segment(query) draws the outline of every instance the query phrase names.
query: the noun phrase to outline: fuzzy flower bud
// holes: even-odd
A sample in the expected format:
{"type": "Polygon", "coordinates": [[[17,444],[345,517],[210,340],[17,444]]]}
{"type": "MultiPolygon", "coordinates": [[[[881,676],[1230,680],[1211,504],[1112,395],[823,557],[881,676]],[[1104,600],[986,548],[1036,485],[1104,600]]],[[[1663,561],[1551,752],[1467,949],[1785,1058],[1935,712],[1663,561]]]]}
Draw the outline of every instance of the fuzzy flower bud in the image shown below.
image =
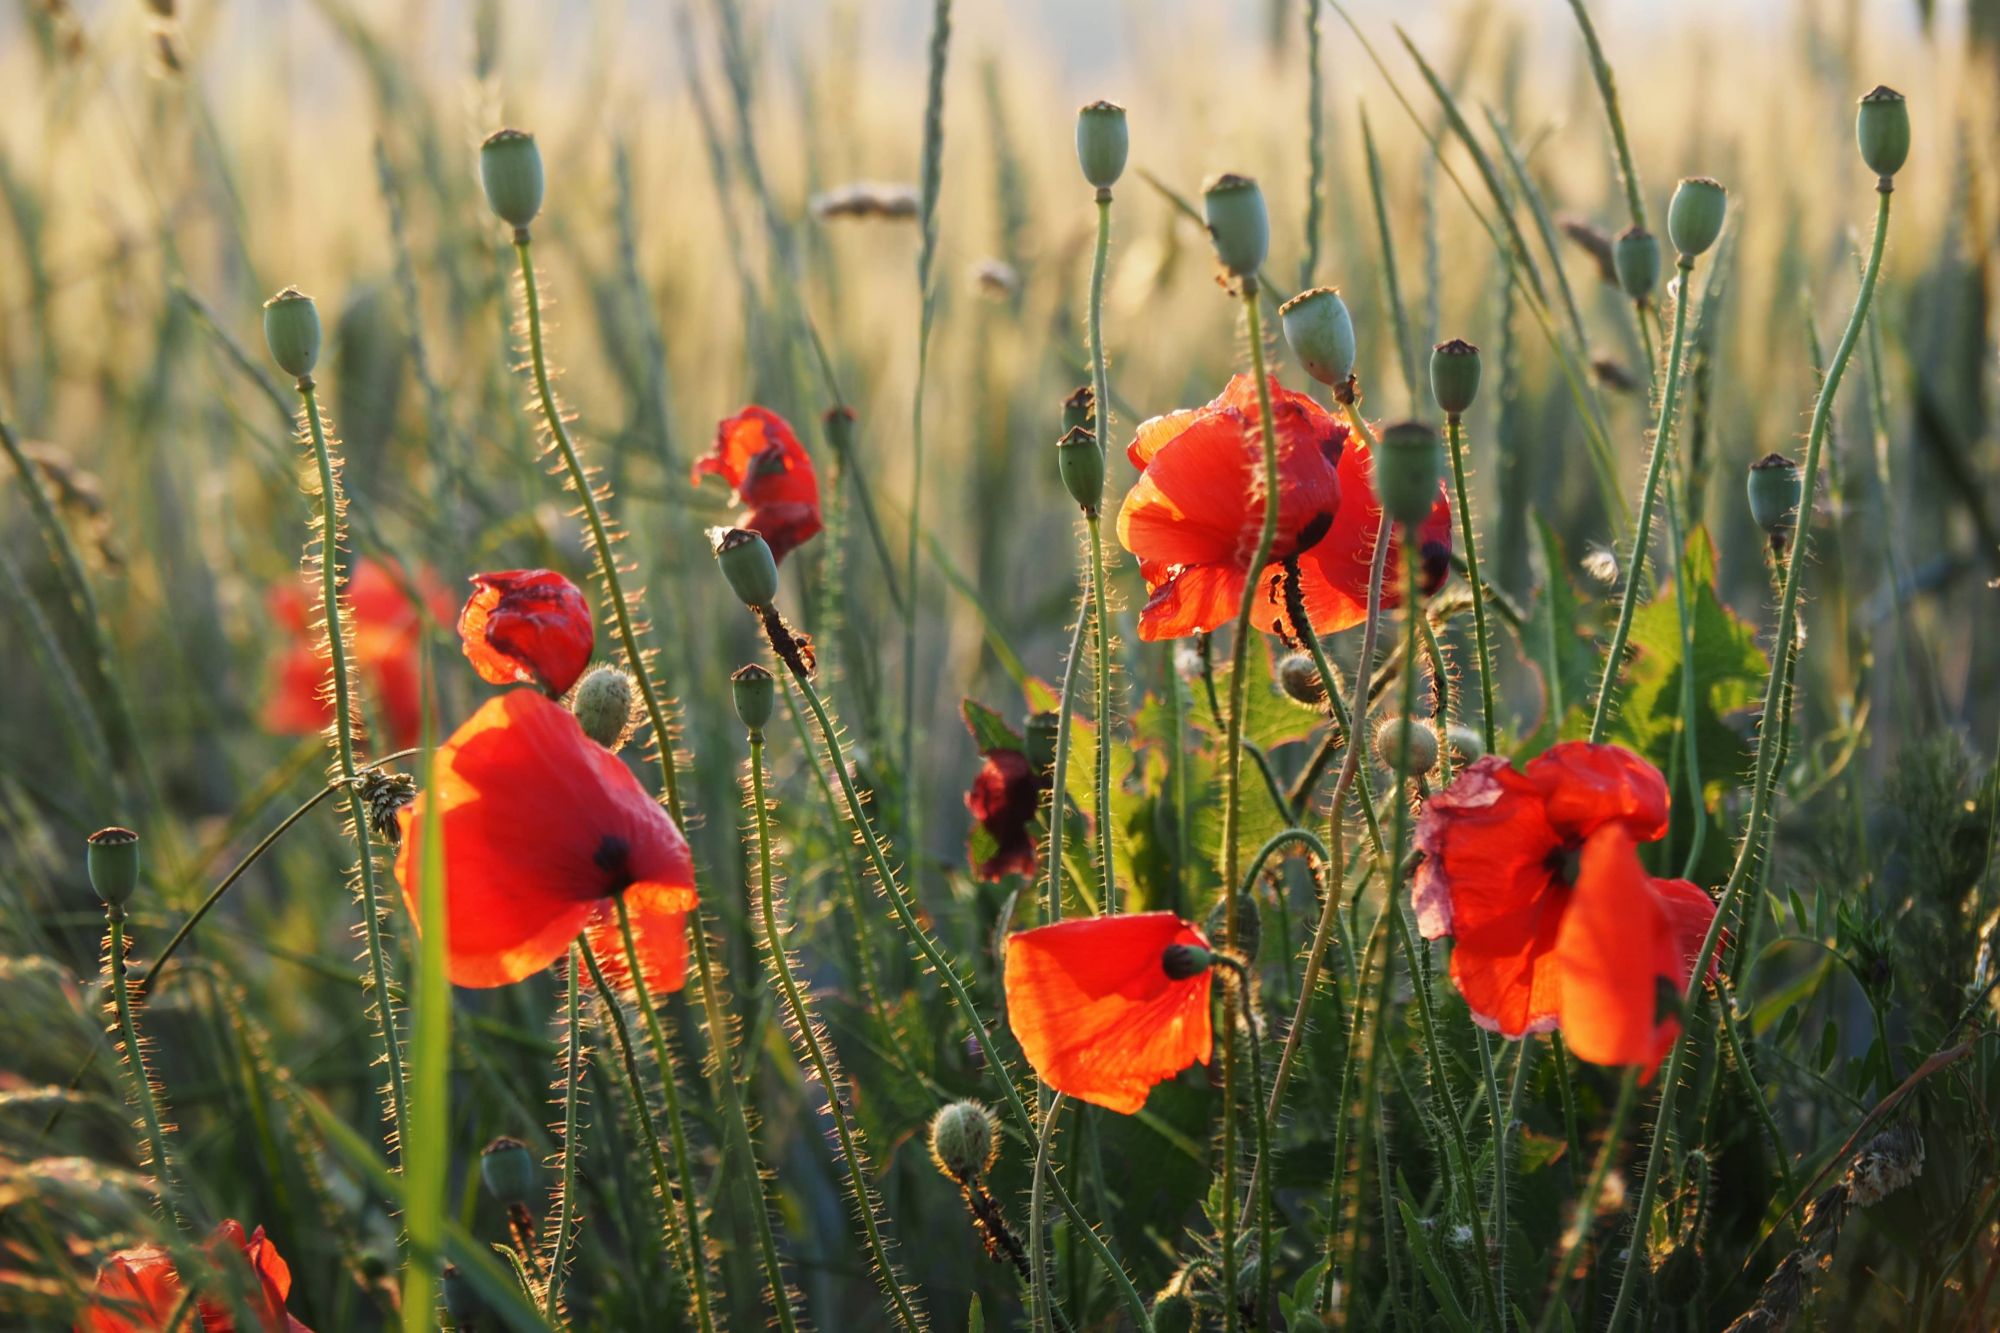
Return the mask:
{"type": "Polygon", "coordinates": [[[1125,108],[1108,101],[1100,100],[1080,107],[1076,130],[1076,144],[1079,163],[1088,182],[1101,190],[1107,190],[1114,185],[1122,174],[1129,154],[1129,133],[1125,108]]]}
{"type": "Polygon", "coordinates": [[[1476,397],[1480,381],[1481,363],[1479,348],[1463,339],[1454,339],[1434,346],[1430,366],[1430,376],[1434,397],[1440,409],[1452,417],[1460,416],[1469,409],[1476,397]]]}
{"type": "Polygon", "coordinates": [[[1438,738],[1433,727],[1423,719],[1388,718],[1375,729],[1374,744],[1377,760],[1386,771],[1397,772],[1406,745],[1408,754],[1408,774],[1413,775],[1428,773],[1436,766],[1439,756],[1438,738]]]}
{"type": "Polygon", "coordinates": [[[601,664],[586,674],[576,687],[570,699],[570,706],[585,734],[607,749],[616,753],[629,738],[634,726],[637,689],[635,680],[621,668],[601,664]]]}
{"type": "Polygon", "coordinates": [[[1727,212],[1727,192],[1719,182],[1705,177],[1692,177],[1680,182],[1670,202],[1669,211],[1669,238],[1684,260],[1690,260],[1709,249],[1720,236],[1727,212]]]}
{"type": "Polygon", "coordinates": [[[708,531],[713,551],[730,586],[747,607],[758,609],[770,606],[776,598],[778,587],[778,573],[775,560],[768,545],[760,534],[751,529],[717,527],[708,531]]]}
{"type": "Polygon", "coordinates": [[[1857,112],[1856,133],[1860,153],[1869,169],[1885,180],[1894,176],[1906,162],[1911,143],[1911,127],[1907,102],[1903,95],[1885,86],[1879,86],[1860,99],[1857,112]]]}
{"type": "Polygon", "coordinates": [[[1803,476],[1798,464],[1788,457],[1774,452],[1754,462],[1747,472],[1746,489],[1752,517],[1776,545],[1781,545],[1795,523],[1803,495],[1803,476]]]}
{"type": "Polygon", "coordinates": [[[984,1175],[997,1160],[998,1150],[996,1127],[991,1113],[984,1104],[973,1100],[964,1100],[945,1106],[932,1119],[930,1143],[933,1160],[944,1174],[957,1181],[966,1182],[984,1175]]]}
{"type": "Polygon", "coordinates": [[[1486,748],[1483,737],[1479,730],[1459,723],[1447,725],[1446,738],[1454,764],[1461,767],[1485,756],[1486,748]]]}
{"type": "Polygon", "coordinates": [[[115,826],[101,829],[87,838],[86,866],[91,885],[107,907],[123,909],[137,887],[140,865],[139,835],[131,830],[115,826]]]}
{"type": "Polygon", "coordinates": [[[1280,318],[1286,340],[1304,368],[1314,379],[1333,386],[1346,382],[1352,372],[1357,353],[1356,335],[1349,310],[1335,288],[1315,288],[1294,296],[1280,307],[1280,318]]]}
{"type": "Polygon", "coordinates": [[[1661,249],[1657,236],[1634,226],[1620,234],[1614,244],[1614,263],[1620,286],[1632,301],[1645,301],[1658,285],[1662,263],[1661,249]]]}
{"type": "Polygon", "coordinates": [[[773,713],[775,697],[775,678],[769,670],[757,663],[750,663],[739,669],[730,677],[733,702],[740,721],[750,733],[761,733],[773,713]]]}
{"type": "Polygon", "coordinates": [[[481,182],[489,205],[500,218],[518,229],[529,226],[540,211],[544,192],[543,160],[532,134],[519,130],[502,128],[482,142],[480,153],[481,182]]]}
{"type": "Polygon", "coordinates": [[[1057,449],[1059,471],[1066,489],[1087,515],[1097,513],[1102,501],[1105,476],[1104,457],[1094,437],[1082,427],[1070,429],[1058,442],[1057,449]]]}
{"type": "Polygon", "coordinates": [[[1314,660],[1304,652],[1293,652],[1285,656],[1278,664],[1277,673],[1279,683],[1285,695],[1299,703],[1315,707],[1322,705],[1327,697],[1314,660]]]}
{"type": "Polygon", "coordinates": [[[1155,1300],[1150,1316],[1154,1333],[1193,1333],[1196,1317],[1196,1308],[1190,1297],[1181,1291],[1171,1291],[1160,1294],[1155,1300]]]}
{"type": "Polygon", "coordinates": [[[482,1151],[479,1170],[484,1186],[496,1201],[506,1207],[525,1206],[536,1189],[537,1166],[525,1143],[519,1139],[503,1136],[493,1139],[482,1151]]]}
{"type": "Polygon", "coordinates": [[[274,361],[289,375],[298,378],[310,375],[316,364],[321,342],[321,325],[314,300],[294,287],[288,287],[271,298],[264,305],[263,320],[267,346],[274,361]]]}
{"type": "Polygon", "coordinates": [[[1240,278],[1253,278],[1267,255],[1269,240],[1269,219],[1263,193],[1254,179],[1227,172],[1209,179],[1203,186],[1204,217],[1219,260],[1227,273],[1240,278]]]}
{"type": "Polygon", "coordinates": [[[1434,428],[1417,421],[1404,421],[1389,426],[1381,435],[1375,457],[1375,485],[1383,508],[1395,522],[1412,529],[1424,522],[1433,507],[1444,471],[1443,443],[1434,428]]]}

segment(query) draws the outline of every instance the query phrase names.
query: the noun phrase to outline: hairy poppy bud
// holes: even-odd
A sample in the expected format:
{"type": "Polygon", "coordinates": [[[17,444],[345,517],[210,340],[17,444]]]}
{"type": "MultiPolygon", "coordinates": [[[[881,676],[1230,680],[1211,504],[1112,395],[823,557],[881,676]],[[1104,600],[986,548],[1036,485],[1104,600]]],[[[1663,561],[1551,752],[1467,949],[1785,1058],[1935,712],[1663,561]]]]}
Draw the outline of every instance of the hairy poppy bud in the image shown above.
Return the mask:
{"type": "Polygon", "coordinates": [[[620,667],[601,665],[592,669],[578,684],[570,700],[570,707],[585,735],[615,753],[628,740],[634,725],[637,689],[635,680],[620,667]]]}
{"type": "Polygon", "coordinates": [[[497,1202],[508,1207],[527,1204],[536,1187],[537,1166],[525,1143],[517,1138],[503,1136],[493,1139],[482,1151],[479,1170],[484,1186],[497,1202]]]}
{"type": "Polygon", "coordinates": [[[1254,277],[1266,256],[1269,242],[1269,219],[1264,197],[1256,181],[1241,175],[1226,173],[1208,179],[1203,188],[1205,221],[1219,260],[1226,271],[1237,277],[1254,277]]]}
{"type": "Polygon", "coordinates": [[[1203,934],[1211,941],[1220,941],[1243,959],[1255,960],[1261,951],[1261,918],[1254,899],[1238,893],[1236,917],[1236,937],[1232,940],[1228,938],[1227,923],[1227,898],[1217,899],[1204,922],[1203,934]]]}
{"type": "Polygon", "coordinates": [[[442,1270],[440,1285],[446,1312],[454,1328],[464,1333],[481,1328],[489,1311],[487,1305],[470,1280],[457,1265],[447,1263],[442,1270]]]}
{"type": "Polygon", "coordinates": [[[1451,723],[1446,730],[1446,738],[1454,763],[1462,766],[1485,756],[1486,748],[1482,734],[1477,729],[1458,723],[1451,723]]]}
{"type": "Polygon", "coordinates": [[[1614,245],[1614,263],[1620,285],[1626,295],[1634,301],[1644,301],[1651,295],[1659,281],[1662,259],[1658,238],[1654,234],[1634,226],[1620,234],[1614,245]]]}
{"type": "Polygon", "coordinates": [[[1374,481],[1383,508],[1394,521],[1412,529],[1424,522],[1435,503],[1444,468],[1442,445],[1436,430],[1420,422],[1406,421],[1391,425],[1382,433],[1374,461],[1374,481]]]}
{"type": "Polygon", "coordinates": [[[1170,980],[1179,981],[1190,979],[1208,970],[1213,964],[1213,954],[1207,949],[1195,945],[1177,943],[1169,945],[1164,951],[1161,960],[1163,970],[1170,980]]]}
{"type": "Polygon", "coordinates": [[[1053,766],[1057,745],[1060,717],[1052,711],[1034,713],[1027,719],[1025,731],[1025,752],[1033,772],[1038,775],[1047,774],[1053,766]]]}
{"type": "Polygon", "coordinates": [[[1388,718],[1376,728],[1374,739],[1376,758],[1385,770],[1397,771],[1406,745],[1408,753],[1408,774],[1413,775],[1428,773],[1436,766],[1439,756],[1438,738],[1432,726],[1423,719],[1388,718]]]}
{"type": "Polygon", "coordinates": [[[760,734],[773,713],[775,697],[775,678],[769,670],[757,663],[750,663],[741,668],[730,676],[733,703],[740,720],[748,731],[760,734]]]}
{"type": "Polygon", "coordinates": [[[1307,653],[1293,652],[1285,656],[1278,664],[1277,675],[1281,688],[1287,696],[1299,703],[1316,707],[1323,704],[1326,698],[1325,689],[1314,661],[1307,653]]]}
{"type": "Polygon", "coordinates": [[[321,325],[314,300],[294,287],[288,287],[271,298],[264,305],[263,322],[267,345],[273,360],[288,374],[297,379],[310,375],[316,364],[321,342],[321,325]]]}
{"type": "Polygon", "coordinates": [[[1315,288],[1294,296],[1279,308],[1285,338],[1305,370],[1318,381],[1331,385],[1343,384],[1352,372],[1357,353],[1356,335],[1349,310],[1335,288],[1315,288]]]}
{"type": "Polygon", "coordinates": [[[139,835],[131,830],[115,826],[102,829],[90,835],[87,840],[86,865],[90,882],[100,898],[108,907],[123,909],[137,887],[140,864],[139,835]]]}
{"type": "Polygon", "coordinates": [[[718,527],[709,530],[712,549],[731,587],[746,606],[757,609],[770,606],[775,599],[778,589],[778,573],[775,560],[768,545],[760,534],[751,529],[718,527]]]}
{"type": "Polygon", "coordinates": [[[1748,470],[1746,488],[1753,519],[1773,541],[1778,546],[1795,524],[1797,512],[1803,499],[1803,478],[1799,466],[1787,456],[1773,452],[1754,462],[1748,470]]]}
{"type": "Polygon", "coordinates": [[[1058,442],[1057,449],[1059,470],[1066,489],[1087,515],[1097,514],[1102,501],[1105,471],[1103,454],[1093,436],[1080,427],[1070,429],[1058,442]]]}
{"type": "Polygon", "coordinates": [[[1894,176],[1906,162],[1911,142],[1911,128],[1907,102],[1903,95],[1885,86],[1878,86],[1859,100],[1856,128],[1858,146],[1865,163],[1879,177],[1886,179],[1894,176]]]}
{"type": "Polygon", "coordinates": [[[949,1104],[938,1111],[932,1120],[930,1143],[933,1159],[943,1173],[955,1180],[965,1182],[986,1174],[997,1158],[998,1147],[994,1120],[988,1108],[978,1101],[966,1100],[949,1104]]]}
{"type": "Polygon", "coordinates": [[[1722,185],[1710,178],[1693,177],[1680,182],[1670,202],[1669,211],[1669,237],[1684,260],[1690,260],[1709,249],[1718,238],[1723,227],[1727,208],[1727,193],[1722,185]]]}
{"type": "Polygon", "coordinates": [[[1193,1301],[1180,1290],[1161,1293],[1155,1300],[1151,1312],[1151,1324],[1156,1333],[1194,1333],[1196,1312],[1193,1301]]]}
{"type": "Polygon", "coordinates": [[[542,159],[532,134],[521,130],[502,128],[491,135],[481,145],[480,158],[481,181],[489,205],[500,218],[517,228],[527,228],[539,212],[543,200],[544,180],[542,159]]]}
{"type": "Polygon", "coordinates": [[[1080,107],[1076,130],[1076,144],[1079,163],[1088,182],[1101,190],[1107,190],[1115,184],[1123,172],[1129,154],[1129,133],[1125,108],[1108,101],[1100,100],[1080,107]]]}
{"type": "Polygon", "coordinates": [[[1430,376],[1434,397],[1440,409],[1449,416],[1456,417],[1467,411],[1475,400],[1480,381],[1481,363],[1479,348],[1461,339],[1454,339],[1434,346],[1430,366],[1430,376]]]}
{"type": "Polygon", "coordinates": [[[1094,430],[1095,416],[1094,389],[1086,384],[1077,388],[1063,403],[1062,428],[1065,435],[1073,429],[1094,430]]]}

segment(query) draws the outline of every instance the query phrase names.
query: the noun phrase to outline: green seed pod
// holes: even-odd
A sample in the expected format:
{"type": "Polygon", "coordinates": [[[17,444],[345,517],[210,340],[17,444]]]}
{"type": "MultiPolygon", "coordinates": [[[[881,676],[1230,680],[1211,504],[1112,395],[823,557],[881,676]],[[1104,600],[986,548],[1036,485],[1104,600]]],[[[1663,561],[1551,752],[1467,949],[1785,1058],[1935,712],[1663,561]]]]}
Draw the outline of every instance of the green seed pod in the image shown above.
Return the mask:
{"type": "Polygon", "coordinates": [[[1203,186],[1205,220],[1219,260],[1226,271],[1237,278],[1253,278],[1267,255],[1269,240],[1269,218],[1263,194],[1253,178],[1227,173],[1210,178],[1203,186]]]}
{"type": "Polygon", "coordinates": [[[1710,178],[1696,177],[1681,180],[1669,205],[1669,238],[1685,261],[1690,260],[1712,247],[1722,231],[1727,211],[1727,193],[1722,185],[1710,178]]]}
{"type": "Polygon", "coordinates": [[[1382,506],[1394,521],[1413,529],[1426,519],[1437,499],[1440,482],[1444,474],[1444,456],[1441,440],[1434,428],[1417,421],[1404,421],[1389,426],[1381,435],[1374,462],[1374,481],[1382,506]]]}
{"type": "Polygon", "coordinates": [[[1203,934],[1211,941],[1226,947],[1245,960],[1254,962],[1258,958],[1261,948],[1261,917],[1254,898],[1239,893],[1237,899],[1236,940],[1230,941],[1227,937],[1227,898],[1217,899],[1204,922],[1203,934]]]}
{"type": "Polygon", "coordinates": [[[775,678],[769,670],[757,663],[750,663],[741,668],[730,676],[733,701],[738,717],[750,733],[761,733],[773,713],[775,697],[775,678]]]}
{"type": "Polygon", "coordinates": [[[1062,418],[1062,427],[1064,434],[1076,429],[1094,431],[1095,423],[1094,389],[1087,384],[1077,388],[1063,403],[1062,418]]]}
{"type": "Polygon", "coordinates": [[[1167,946],[1162,955],[1162,969],[1171,980],[1179,981],[1198,976],[1211,968],[1214,960],[1212,952],[1199,946],[1178,943],[1167,946]]]}
{"type": "Polygon", "coordinates": [[[493,1139],[482,1151],[480,1162],[480,1175],[485,1188],[496,1201],[506,1207],[525,1206],[535,1192],[537,1183],[537,1165],[523,1140],[503,1136],[493,1139]]]}
{"type": "Polygon", "coordinates": [[[608,750],[617,752],[629,738],[635,724],[636,682],[626,671],[610,665],[599,665],[588,672],[575,688],[568,703],[585,734],[608,750]]]}
{"type": "Polygon", "coordinates": [[[1088,182],[1101,190],[1107,190],[1114,185],[1122,174],[1129,154],[1129,133],[1125,108],[1108,101],[1100,100],[1080,107],[1076,130],[1076,145],[1079,163],[1088,182]]]}
{"type": "Polygon", "coordinates": [[[1351,376],[1357,353],[1356,335],[1349,310],[1335,288],[1315,288],[1294,296],[1280,307],[1280,318],[1286,340],[1304,368],[1313,378],[1329,385],[1341,385],[1351,376]]]}
{"type": "Polygon", "coordinates": [[[1479,349],[1461,338],[1435,345],[1430,364],[1430,376],[1434,397],[1440,409],[1452,417],[1460,416],[1469,409],[1476,398],[1481,376],[1481,361],[1479,349]]]}
{"type": "Polygon", "coordinates": [[[956,1181],[968,1182],[986,1174],[997,1160],[998,1148],[996,1129],[992,1114],[983,1103],[971,1099],[948,1104],[936,1113],[931,1124],[930,1146],[934,1162],[944,1174],[956,1181]]]}
{"type": "Polygon", "coordinates": [[[1397,770],[1406,743],[1408,748],[1408,773],[1413,776],[1428,773],[1436,767],[1439,756],[1439,745],[1435,729],[1427,720],[1419,718],[1410,719],[1388,718],[1378,725],[1374,737],[1376,759],[1384,769],[1393,773],[1397,770]]]}
{"type": "Polygon", "coordinates": [[[1620,234],[1614,244],[1614,263],[1621,288],[1633,301],[1643,301],[1650,297],[1658,284],[1662,263],[1661,249],[1656,235],[1634,226],[1620,234]]]}
{"type": "Polygon", "coordinates": [[[1893,177],[1906,162],[1911,143],[1911,127],[1907,102],[1903,95],[1885,86],[1878,86],[1859,100],[1856,127],[1857,143],[1865,163],[1877,176],[1886,179],[1893,177]]]}
{"type": "Polygon", "coordinates": [[[86,867],[92,886],[106,906],[122,909],[136,890],[140,867],[139,835],[131,830],[115,826],[101,829],[87,838],[86,867]]]}
{"type": "Polygon", "coordinates": [[[517,228],[527,228],[539,213],[544,196],[544,180],[542,159],[532,134],[520,130],[503,128],[490,135],[482,144],[480,152],[481,182],[490,207],[503,220],[517,228]]]}
{"type": "Polygon", "coordinates": [[[778,589],[778,573],[775,559],[763,537],[753,530],[717,527],[708,531],[713,551],[729,584],[746,606],[756,609],[768,607],[774,602],[778,589]]]}
{"type": "Polygon", "coordinates": [[[457,1265],[447,1263],[442,1270],[440,1285],[447,1315],[454,1329],[462,1333],[472,1333],[485,1327],[489,1309],[471,1281],[464,1275],[457,1265]]]}
{"type": "Polygon", "coordinates": [[[851,457],[856,431],[856,418],[854,412],[848,407],[838,405],[827,410],[823,415],[823,424],[825,436],[836,456],[845,465],[851,457]]]}
{"type": "Polygon", "coordinates": [[[1160,1294],[1156,1299],[1151,1311],[1152,1326],[1156,1333],[1193,1333],[1196,1321],[1196,1309],[1192,1300],[1184,1292],[1173,1291],[1160,1294]]]}
{"type": "Polygon", "coordinates": [[[308,377],[315,367],[321,343],[321,325],[314,300],[294,287],[287,287],[264,304],[263,320],[267,346],[274,361],[288,374],[296,378],[308,377]]]}
{"type": "Polygon", "coordinates": [[[1102,501],[1105,475],[1104,457],[1095,439],[1089,432],[1079,427],[1070,429],[1057,443],[1059,471],[1066,489],[1087,515],[1097,514],[1102,501]]]}
{"type": "Polygon", "coordinates": [[[1485,755],[1486,748],[1482,734],[1476,729],[1457,722],[1447,725],[1446,738],[1455,765],[1462,766],[1477,760],[1485,755]]]}
{"type": "Polygon", "coordinates": [[[1315,663],[1307,653],[1293,652],[1281,659],[1278,665],[1277,674],[1281,689],[1290,698],[1299,703],[1314,707],[1323,705],[1326,698],[1325,690],[1315,663]]]}
{"type": "Polygon", "coordinates": [[[1037,712],[1027,718],[1025,732],[1025,753],[1034,774],[1046,774],[1051,770],[1055,759],[1060,719],[1056,711],[1037,712]]]}
{"type": "Polygon", "coordinates": [[[1746,488],[1753,520],[1777,543],[1793,528],[1803,497],[1803,477],[1799,466],[1787,456],[1773,452],[1756,461],[1748,468],[1746,488]]]}

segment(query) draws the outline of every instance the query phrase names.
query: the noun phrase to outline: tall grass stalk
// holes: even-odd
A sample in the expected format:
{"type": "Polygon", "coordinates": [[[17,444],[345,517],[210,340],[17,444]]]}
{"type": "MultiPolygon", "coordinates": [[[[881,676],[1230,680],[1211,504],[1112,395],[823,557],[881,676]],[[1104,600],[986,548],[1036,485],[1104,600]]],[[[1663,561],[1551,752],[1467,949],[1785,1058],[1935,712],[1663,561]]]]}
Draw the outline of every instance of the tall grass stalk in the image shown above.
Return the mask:
{"type": "MultiPolygon", "coordinates": [[[[418,874],[418,919],[431,925],[419,933],[412,1015],[410,1109],[410,1138],[403,1146],[407,1206],[404,1217],[411,1251],[405,1271],[401,1308],[405,1333],[422,1333],[436,1324],[437,1290],[450,1161],[451,991],[447,970],[449,950],[441,802],[432,799],[423,804],[418,874]]],[[[433,708],[424,708],[423,788],[434,789],[433,708]]]]}

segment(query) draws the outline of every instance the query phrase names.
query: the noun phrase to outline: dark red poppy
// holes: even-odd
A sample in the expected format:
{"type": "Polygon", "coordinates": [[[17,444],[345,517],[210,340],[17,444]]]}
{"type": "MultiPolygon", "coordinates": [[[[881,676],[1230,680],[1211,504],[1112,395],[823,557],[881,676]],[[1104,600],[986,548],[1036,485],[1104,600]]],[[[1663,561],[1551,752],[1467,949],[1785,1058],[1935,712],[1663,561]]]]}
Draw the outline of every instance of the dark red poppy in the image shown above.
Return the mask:
{"type": "Polygon", "coordinates": [[[622,895],[643,938],[648,977],[664,991],[679,985],[685,915],[696,903],[690,848],[669,815],[644,789],[620,759],[586,737],[569,711],[533,690],[513,690],[488,701],[437,750],[432,785],[399,813],[404,837],[394,870],[414,917],[417,912],[423,817],[428,800],[439,801],[444,846],[448,969],[455,985],[490,988],[521,980],[553,963],[587,927],[602,959],[622,958],[613,900],[622,895]]]}
{"type": "Polygon", "coordinates": [[[91,1302],[74,1326],[77,1333],[157,1333],[178,1318],[179,1329],[201,1328],[209,1333],[236,1333],[236,1313],[252,1312],[262,1333],[312,1333],[284,1308],[291,1285],[291,1271],[261,1226],[247,1238],[240,1223],[226,1219],[212,1233],[205,1245],[210,1268],[196,1288],[193,1314],[182,1308],[186,1289],[167,1249],[153,1243],[114,1253],[99,1269],[91,1302]]]}
{"type": "MultiPolygon", "coordinates": [[[[352,565],[342,597],[352,645],[349,657],[364,711],[378,720],[392,749],[415,745],[422,719],[418,659],[426,612],[441,622],[451,616],[450,599],[429,569],[410,576],[363,557],[352,565]],[[411,584],[426,605],[420,607],[411,595],[411,584]]],[[[302,579],[275,587],[267,598],[271,616],[288,640],[275,665],[275,678],[261,719],[266,730],[279,735],[312,735],[324,730],[335,719],[330,696],[330,660],[321,647],[322,632],[314,622],[318,593],[317,581],[302,579]]]]}
{"type": "MultiPolygon", "coordinates": [[[[1050,783],[1035,772],[1025,752],[1007,748],[992,748],[984,752],[983,763],[964,799],[967,809],[992,842],[990,853],[972,863],[975,878],[996,883],[1009,874],[1034,875],[1037,864],[1037,847],[1033,829],[1040,811],[1041,795],[1050,783]]],[[[968,850],[977,859],[980,848],[973,844],[968,850]]]]}
{"type": "Polygon", "coordinates": [[[778,560],[822,530],[818,484],[811,458],[786,421],[775,413],[754,404],[719,423],[713,452],[692,465],[691,482],[697,486],[705,473],[719,476],[729,485],[744,509],[734,526],[758,531],[778,560]]]}
{"type": "MultiPolygon", "coordinates": [[[[1259,405],[1254,378],[1238,373],[1219,397],[1203,408],[1179,410],[1141,423],[1126,453],[1142,474],[1124,499],[1117,522],[1121,543],[1137,557],[1150,594],[1139,618],[1143,640],[1170,639],[1216,629],[1236,617],[1264,519],[1259,405]]],[[[1309,396],[1288,390],[1271,378],[1279,482],[1279,518],[1267,578],[1289,557],[1298,557],[1307,612],[1320,634],[1342,630],[1365,619],[1369,568],[1380,518],[1366,444],[1309,396]]],[[[1438,501],[1420,531],[1423,590],[1433,591],[1449,573],[1451,513],[1441,484],[1438,501]]],[[[1384,606],[1400,602],[1399,551],[1391,550],[1385,575],[1384,606]]],[[[1262,628],[1290,628],[1281,604],[1256,618],[1262,628]]]]}
{"type": "Polygon", "coordinates": [[[1208,942],[1198,929],[1166,911],[1071,920],[1010,935],[1003,969],[1009,1023],[1030,1065],[1047,1085],[1076,1098],[1128,1115],[1142,1108],[1152,1087],[1195,1063],[1207,1063],[1212,1052],[1208,942]]]}
{"type": "Polygon", "coordinates": [[[589,664],[595,641],[595,624],[587,598],[578,587],[561,574],[546,569],[482,572],[471,577],[475,590],[459,615],[458,628],[464,652],[482,679],[495,684],[534,683],[555,696],[567,692],[589,664]]]}
{"type": "Polygon", "coordinates": [[[1511,1038],[1560,1027],[1572,1051],[1591,1063],[1640,1065],[1650,1073],[1673,1041],[1678,1019],[1661,1015],[1664,991],[1683,992],[1716,908],[1707,894],[1690,882],[1649,877],[1638,860],[1637,845],[1666,835],[1670,794],[1658,770],[1623,747],[1571,742],[1556,745],[1517,771],[1503,756],[1487,756],[1469,765],[1449,787],[1430,798],[1418,824],[1418,844],[1424,855],[1411,890],[1420,928],[1426,938],[1453,937],[1450,974],[1479,1024],[1511,1038]]]}

